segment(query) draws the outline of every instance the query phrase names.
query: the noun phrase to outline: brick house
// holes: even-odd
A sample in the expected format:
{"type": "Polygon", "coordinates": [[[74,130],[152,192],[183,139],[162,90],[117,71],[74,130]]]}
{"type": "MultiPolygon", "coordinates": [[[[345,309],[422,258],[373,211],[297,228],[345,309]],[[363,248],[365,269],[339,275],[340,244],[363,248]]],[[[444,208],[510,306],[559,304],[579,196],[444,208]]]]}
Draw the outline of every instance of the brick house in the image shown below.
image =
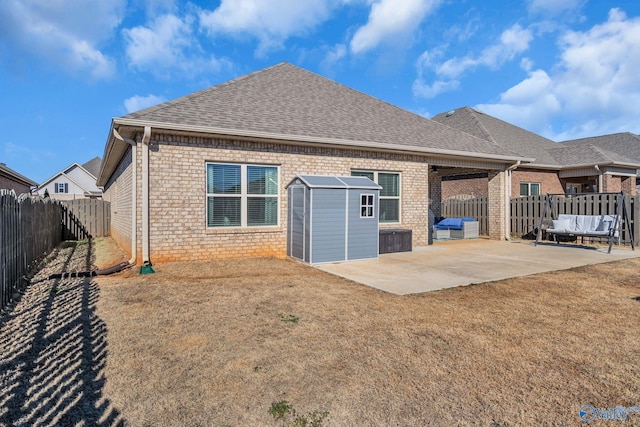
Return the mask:
{"type": "Polygon", "coordinates": [[[428,210],[438,203],[439,183],[430,182],[432,167],[461,168],[487,173],[490,218],[489,233],[493,239],[505,238],[505,217],[506,171],[511,165],[532,160],[504,149],[492,143],[409,112],[287,63],[277,65],[189,95],[112,120],[97,185],[104,187],[104,199],[111,202],[112,236],[137,262],[206,259],[221,257],[259,256],[287,256],[287,193],[283,187],[297,175],[365,175],[382,186],[380,194],[380,228],[408,228],[412,230],[414,246],[428,245],[428,210]]]}
{"type": "Polygon", "coordinates": [[[29,194],[32,187],[36,187],[37,183],[13,170],[4,163],[0,163],[0,189],[11,190],[15,191],[16,194],[29,194]]]}
{"type": "MultiPolygon", "coordinates": [[[[512,197],[549,193],[613,192],[624,190],[629,194],[635,194],[635,179],[640,163],[640,138],[632,134],[618,134],[558,143],[476,110],[468,107],[458,109],[436,115],[433,120],[483,139],[497,145],[506,150],[536,159],[529,163],[519,165],[510,170],[511,190],[512,197]]],[[[487,195],[487,180],[484,173],[461,173],[457,170],[444,170],[439,170],[442,182],[442,198],[469,198],[487,195]]]]}

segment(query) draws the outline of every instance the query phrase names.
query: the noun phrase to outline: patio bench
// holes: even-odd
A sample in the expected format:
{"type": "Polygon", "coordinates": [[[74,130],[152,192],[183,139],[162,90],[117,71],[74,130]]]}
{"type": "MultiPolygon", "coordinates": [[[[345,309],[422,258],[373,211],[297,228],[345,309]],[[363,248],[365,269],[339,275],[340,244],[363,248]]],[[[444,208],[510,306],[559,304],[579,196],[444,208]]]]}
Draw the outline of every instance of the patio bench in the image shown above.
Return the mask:
{"type": "Polygon", "coordinates": [[[555,235],[590,237],[619,237],[619,227],[620,223],[618,215],[584,215],[560,214],[556,220],[552,220],[552,227],[542,230],[546,232],[555,235]]]}
{"type": "Polygon", "coordinates": [[[439,239],[470,239],[479,237],[479,222],[472,218],[463,217],[465,218],[445,218],[433,226],[434,232],[434,238],[439,239]]]}

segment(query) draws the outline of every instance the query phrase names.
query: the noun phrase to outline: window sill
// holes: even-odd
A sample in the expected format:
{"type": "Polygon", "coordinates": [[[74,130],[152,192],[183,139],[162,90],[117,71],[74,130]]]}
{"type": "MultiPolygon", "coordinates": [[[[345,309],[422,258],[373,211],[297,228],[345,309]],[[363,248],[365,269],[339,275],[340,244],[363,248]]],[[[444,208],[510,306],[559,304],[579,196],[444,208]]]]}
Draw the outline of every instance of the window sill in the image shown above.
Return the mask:
{"type": "Polygon", "coordinates": [[[283,232],[283,227],[279,225],[277,226],[247,227],[243,227],[239,226],[235,227],[205,227],[205,234],[221,235],[228,234],[232,235],[241,234],[260,234],[279,233],[283,232]]]}

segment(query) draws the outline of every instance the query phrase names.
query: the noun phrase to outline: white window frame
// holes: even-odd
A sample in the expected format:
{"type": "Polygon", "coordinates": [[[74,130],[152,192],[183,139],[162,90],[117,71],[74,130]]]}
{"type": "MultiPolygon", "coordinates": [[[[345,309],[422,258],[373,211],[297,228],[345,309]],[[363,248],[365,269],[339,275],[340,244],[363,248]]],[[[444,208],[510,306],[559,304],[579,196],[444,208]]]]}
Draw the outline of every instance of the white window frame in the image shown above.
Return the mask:
{"type": "Polygon", "coordinates": [[[373,181],[378,184],[379,184],[378,178],[379,174],[393,174],[398,175],[398,196],[379,196],[379,201],[397,199],[398,201],[398,221],[385,221],[380,224],[400,224],[402,216],[402,175],[400,172],[392,171],[377,170],[357,169],[351,169],[352,176],[354,172],[367,173],[373,173],[374,177],[373,181]]]}
{"type": "Polygon", "coordinates": [[[68,183],[56,183],[54,184],[55,188],[55,193],[60,193],[58,194],[66,193],[64,194],[68,193],[68,183]]]}
{"type": "Polygon", "coordinates": [[[205,162],[205,227],[210,230],[250,229],[251,230],[261,228],[276,228],[280,226],[281,222],[281,214],[280,210],[281,204],[281,190],[280,186],[281,180],[279,165],[258,164],[244,163],[220,162],[205,162]],[[208,221],[208,201],[209,197],[217,197],[236,197],[240,199],[240,212],[241,224],[238,226],[209,226],[208,221]],[[240,166],[240,178],[241,190],[240,194],[208,193],[207,189],[208,169],[208,165],[240,166]],[[276,195],[248,194],[248,184],[247,167],[255,167],[276,168],[278,182],[276,195]],[[271,198],[275,197],[277,205],[276,209],[277,219],[275,225],[248,225],[248,198],[253,198],[255,197],[271,198]]]}
{"type": "Polygon", "coordinates": [[[360,218],[367,219],[375,219],[375,195],[371,193],[360,193],[360,218]],[[363,208],[366,208],[366,212],[368,213],[370,208],[371,215],[367,214],[363,215],[363,208]],[[363,198],[366,198],[365,203],[363,203],[363,198]]]}
{"type": "Polygon", "coordinates": [[[540,195],[541,193],[541,183],[537,182],[520,182],[520,186],[525,185],[527,185],[527,195],[524,195],[520,194],[520,197],[527,197],[532,195],[531,190],[531,186],[533,185],[537,185],[538,187],[538,194],[536,195],[540,195]]]}

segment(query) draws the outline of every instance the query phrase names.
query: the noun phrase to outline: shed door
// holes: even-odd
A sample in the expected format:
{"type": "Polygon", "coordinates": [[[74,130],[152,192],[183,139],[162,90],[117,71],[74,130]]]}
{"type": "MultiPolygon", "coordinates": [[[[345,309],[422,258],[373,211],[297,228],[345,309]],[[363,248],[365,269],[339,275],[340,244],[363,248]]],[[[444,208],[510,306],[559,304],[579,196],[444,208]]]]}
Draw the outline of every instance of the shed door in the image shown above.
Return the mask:
{"type": "Polygon", "coordinates": [[[305,235],[304,225],[305,223],[304,213],[305,197],[305,187],[291,187],[291,200],[289,201],[291,208],[291,221],[289,225],[291,228],[291,241],[289,242],[291,246],[291,256],[302,260],[304,255],[305,235]]]}

